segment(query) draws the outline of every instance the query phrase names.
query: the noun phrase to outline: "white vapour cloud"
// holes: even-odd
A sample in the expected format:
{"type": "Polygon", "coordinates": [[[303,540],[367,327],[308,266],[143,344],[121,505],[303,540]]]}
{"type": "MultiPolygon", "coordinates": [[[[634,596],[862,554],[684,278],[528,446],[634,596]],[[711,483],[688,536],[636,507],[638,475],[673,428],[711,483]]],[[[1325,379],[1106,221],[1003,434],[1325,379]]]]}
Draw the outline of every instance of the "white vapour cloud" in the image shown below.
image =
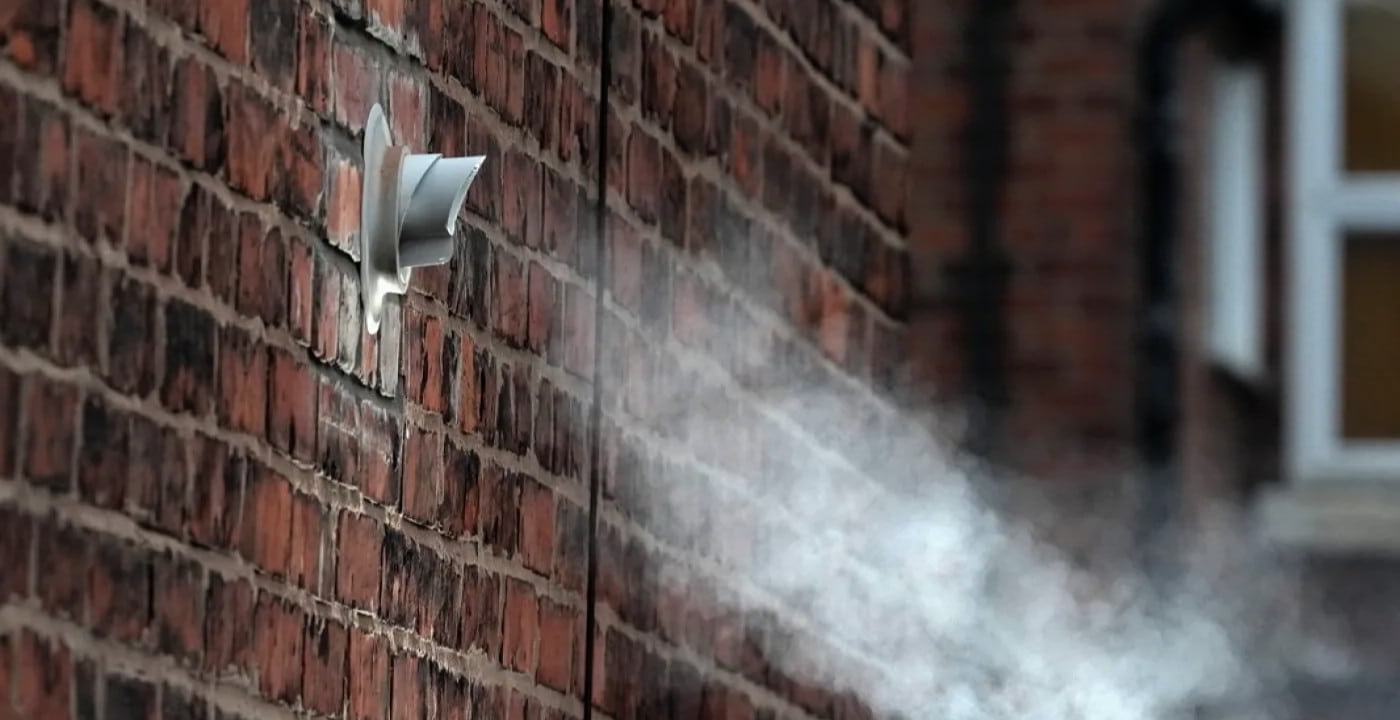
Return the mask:
{"type": "MultiPolygon", "coordinates": [[[[1168,720],[1196,703],[1253,697],[1307,655],[1308,644],[1293,576],[1242,532],[1225,532],[1168,584],[1148,582],[1132,564],[1128,503],[1098,503],[1063,511],[1033,479],[1008,477],[963,459],[914,418],[861,424],[847,401],[815,392],[769,392],[761,399],[781,420],[808,428],[840,428],[842,441],[819,448],[778,442],[769,448],[762,477],[730,478],[731,486],[747,486],[763,523],[781,515],[786,529],[759,539],[754,552],[724,559],[724,575],[751,579],[760,589],[724,597],[770,627],[769,657],[790,672],[853,691],[882,715],[949,720],[1168,720]],[[830,450],[867,460],[844,467],[833,463],[830,450]],[[1051,538],[1076,537],[1074,548],[1051,538]]],[[[708,401],[677,404],[690,446],[744,434],[753,417],[736,415],[734,403],[708,401]]],[[[641,484],[652,507],[676,508],[709,501],[663,475],[641,484]]],[[[709,516],[709,537],[728,538],[748,531],[749,516],[717,513],[709,516]]],[[[1274,709],[1244,705],[1262,718],[1274,709]]]]}

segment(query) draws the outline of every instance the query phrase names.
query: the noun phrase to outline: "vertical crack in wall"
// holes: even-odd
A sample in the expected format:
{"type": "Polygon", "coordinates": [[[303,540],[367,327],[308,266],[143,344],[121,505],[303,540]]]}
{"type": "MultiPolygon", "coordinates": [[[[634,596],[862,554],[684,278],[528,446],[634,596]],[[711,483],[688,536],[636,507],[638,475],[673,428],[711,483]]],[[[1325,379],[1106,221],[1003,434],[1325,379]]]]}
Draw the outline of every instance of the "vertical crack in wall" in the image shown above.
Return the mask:
{"type": "Polygon", "coordinates": [[[611,35],[611,6],[609,0],[598,0],[601,5],[599,48],[599,95],[597,119],[596,194],[594,205],[594,303],[592,388],[588,436],[589,474],[587,532],[587,564],[584,635],[583,720],[591,720],[594,694],[598,558],[598,526],[600,488],[602,400],[602,357],[604,344],[606,272],[608,267],[606,234],[607,194],[609,88],[611,71],[609,40],[611,35]]]}

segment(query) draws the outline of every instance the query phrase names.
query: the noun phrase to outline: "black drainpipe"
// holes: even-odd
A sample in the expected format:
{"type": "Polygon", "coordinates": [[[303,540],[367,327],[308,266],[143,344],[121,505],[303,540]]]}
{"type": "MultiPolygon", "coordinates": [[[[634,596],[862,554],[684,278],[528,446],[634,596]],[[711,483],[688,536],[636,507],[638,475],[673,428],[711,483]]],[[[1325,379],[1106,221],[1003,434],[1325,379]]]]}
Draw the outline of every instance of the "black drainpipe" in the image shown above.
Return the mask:
{"type": "Polygon", "coordinates": [[[1164,580],[1170,574],[1167,532],[1171,519],[1177,517],[1180,495],[1177,425],[1179,417],[1179,320],[1176,275],[1179,177],[1176,114],[1178,49],[1188,33],[1201,4],[1196,0],[1161,0],[1151,16],[1138,45],[1137,76],[1140,96],[1137,128],[1142,206],[1139,218],[1139,262],[1140,304],[1135,325],[1138,372],[1136,386],[1137,424],[1136,437],[1146,477],[1139,524],[1139,549],[1148,576],[1164,580]]]}
{"type": "Polygon", "coordinates": [[[1142,207],[1139,217],[1141,302],[1138,315],[1137,439],[1146,475],[1139,530],[1139,550],[1149,576],[1164,581],[1172,574],[1169,529],[1181,516],[1182,487],[1179,475],[1178,425],[1180,418],[1180,309],[1176,274],[1180,209],[1180,147],[1177,136],[1178,49],[1195,31],[1215,30],[1215,47],[1229,57],[1258,59],[1277,26],[1277,18],[1254,0],[1161,0],[1141,35],[1137,60],[1139,96],[1138,138],[1142,207]]]}
{"type": "Polygon", "coordinates": [[[962,167],[967,196],[969,245],[965,255],[948,268],[963,327],[965,374],[968,394],[975,400],[967,441],[968,449],[983,457],[998,457],[1000,417],[1010,400],[1005,375],[1007,336],[1005,301],[1011,266],[1001,241],[1001,211],[1008,166],[1009,126],[1007,90],[1010,73],[1011,22],[1014,16],[1014,0],[979,0],[973,4],[965,30],[965,61],[968,77],[969,113],[964,132],[965,157],[962,167]]]}

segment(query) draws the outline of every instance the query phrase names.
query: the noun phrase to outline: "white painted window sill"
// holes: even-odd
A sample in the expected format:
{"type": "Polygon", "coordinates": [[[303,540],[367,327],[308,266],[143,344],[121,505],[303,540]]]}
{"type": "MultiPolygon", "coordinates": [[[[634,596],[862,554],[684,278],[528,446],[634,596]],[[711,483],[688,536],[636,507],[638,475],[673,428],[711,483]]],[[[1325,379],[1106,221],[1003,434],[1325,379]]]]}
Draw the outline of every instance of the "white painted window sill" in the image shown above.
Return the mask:
{"type": "Polygon", "coordinates": [[[1261,497],[1255,508],[1256,526],[1267,541],[1284,547],[1320,554],[1379,554],[1400,556],[1400,482],[1386,483],[1330,480],[1286,485],[1270,491],[1261,497]]]}

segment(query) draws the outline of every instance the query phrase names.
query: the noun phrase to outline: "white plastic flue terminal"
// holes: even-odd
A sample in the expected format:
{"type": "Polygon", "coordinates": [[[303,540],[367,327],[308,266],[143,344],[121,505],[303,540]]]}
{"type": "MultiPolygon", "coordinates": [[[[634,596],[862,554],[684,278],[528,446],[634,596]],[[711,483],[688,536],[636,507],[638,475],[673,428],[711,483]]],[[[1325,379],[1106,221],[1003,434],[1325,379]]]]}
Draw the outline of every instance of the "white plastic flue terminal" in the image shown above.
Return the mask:
{"type": "Polygon", "coordinates": [[[366,124],[363,150],[365,167],[361,204],[361,283],[366,331],[377,334],[386,296],[391,293],[403,294],[407,291],[412,268],[444,264],[452,257],[456,221],[471,183],[484,162],[485,156],[447,157],[434,153],[413,154],[406,145],[394,145],[383,109],[377,103],[371,108],[366,124]]]}

